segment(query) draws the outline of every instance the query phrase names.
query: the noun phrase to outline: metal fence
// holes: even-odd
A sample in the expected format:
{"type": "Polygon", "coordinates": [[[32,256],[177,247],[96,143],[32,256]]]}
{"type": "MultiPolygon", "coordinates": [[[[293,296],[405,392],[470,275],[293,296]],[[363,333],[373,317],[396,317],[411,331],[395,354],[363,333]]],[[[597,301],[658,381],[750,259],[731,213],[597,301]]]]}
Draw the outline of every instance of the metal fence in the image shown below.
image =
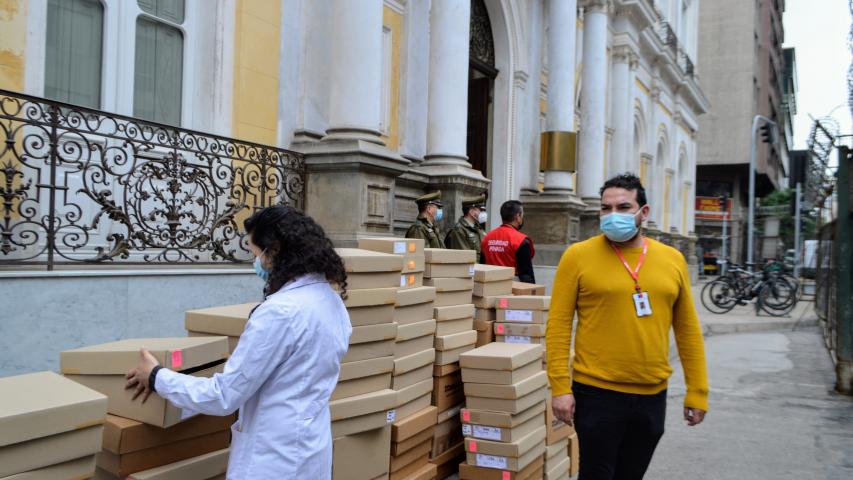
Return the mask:
{"type": "Polygon", "coordinates": [[[823,226],[819,232],[819,239],[817,253],[815,280],[816,284],[815,299],[815,310],[823,326],[823,332],[826,345],[835,360],[837,353],[837,324],[838,318],[836,310],[837,300],[837,285],[835,239],[835,221],[823,226]]]}
{"type": "Polygon", "coordinates": [[[0,267],[35,267],[51,269],[66,264],[168,264],[241,262],[251,258],[240,221],[257,209],[282,202],[303,209],[305,177],[304,158],[296,152],[174,127],[110,113],[0,90],[0,194],[2,217],[0,221],[0,267]]]}

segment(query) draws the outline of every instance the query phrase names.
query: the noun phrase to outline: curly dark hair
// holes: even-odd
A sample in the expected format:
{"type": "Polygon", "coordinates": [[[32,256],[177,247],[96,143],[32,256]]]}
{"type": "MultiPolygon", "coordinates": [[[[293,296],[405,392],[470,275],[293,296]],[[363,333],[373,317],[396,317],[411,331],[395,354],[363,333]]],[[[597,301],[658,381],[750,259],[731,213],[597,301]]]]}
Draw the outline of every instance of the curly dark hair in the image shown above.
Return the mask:
{"type": "Polygon", "coordinates": [[[621,188],[630,191],[636,191],[636,198],[640,207],[646,206],[647,201],[646,191],[638,177],[632,173],[626,172],[608,179],[600,189],[600,196],[603,195],[604,191],[609,188],[621,188]]]}
{"type": "Polygon", "coordinates": [[[266,259],[272,266],[269,277],[264,289],[266,296],[274,293],[291,281],[306,274],[316,273],[324,275],[327,280],[339,288],[342,298],[346,298],[347,277],[342,259],[334,249],[331,241],[326,236],[322,227],[311,218],[293,207],[282,205],[277,205],[262,209],[244,221],[244,227],[254,244],[264,250],[266,259]]]}

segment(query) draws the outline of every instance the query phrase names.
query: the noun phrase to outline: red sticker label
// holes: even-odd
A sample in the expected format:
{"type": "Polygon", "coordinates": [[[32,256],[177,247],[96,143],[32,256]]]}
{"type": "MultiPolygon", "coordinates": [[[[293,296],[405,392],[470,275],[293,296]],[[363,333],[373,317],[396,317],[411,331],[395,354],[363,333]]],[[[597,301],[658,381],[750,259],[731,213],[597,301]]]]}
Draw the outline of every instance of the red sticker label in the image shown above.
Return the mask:
{"type": "Polygon", "coordinates": [[[183,362],[182,357],[182,350],[179,349],[172,352],[171,355],[171,365],[172,369],[179,369],[182,365],[183,362]]]}
{"type": "Polygon", "coordinates": [[[468,411],[463,411],[462,413],[463,421],[466,422],[470,422],[470,412],[468,411]]]}
{"type": "Polygon", "coordinates": [[[508,471],[503,471],[502,474],[502,480],[511,480],[511,473],[508,471]]]}
{"type": "Polygon", "coordinates": [[[504,325],[502,324],[498,324],[497,327],[497,333],[501,334],[504,333],[504,325]]]}
{"type": "Polygon", "coordinates": [[[471,441],[470,443],[469,441],[469,451],[475,453],[477,452],[477,444],[475,441],[471,441]]]}
{"type": "Polygon", "coordinates": [[[505,309],[508,305],[508,299],[506,298],[501,298],[499,301],[499,308],[505,309]]]}

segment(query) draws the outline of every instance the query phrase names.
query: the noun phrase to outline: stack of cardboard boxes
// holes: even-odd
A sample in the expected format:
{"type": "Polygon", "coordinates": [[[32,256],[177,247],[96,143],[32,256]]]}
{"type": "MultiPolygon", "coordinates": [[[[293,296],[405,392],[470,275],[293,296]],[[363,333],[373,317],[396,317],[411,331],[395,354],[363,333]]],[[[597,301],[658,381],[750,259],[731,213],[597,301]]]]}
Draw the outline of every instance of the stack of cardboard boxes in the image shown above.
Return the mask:
{"type": "Polygon", "coordinates": [[[435,480],[437,473],[437,466],[429,462],[432,440],[437,420],[437,409],[431,405],[404,419],[396,421],[391,428],[391,467],[390,480],[435,480]]]}
{"type": "Polygon", "coordinates": [[[107,398],[99,393],[51,372],[39,372],[0,379],[0,467],[0,478],[10,478],[18,480],[38,480],[54,478],[89,478],[95,473],[95,455],[101,448],[103,424],[107,411],[107,398]]]}
{"type": "Polygon", "coordinates": [[[97,453],[97,479],[137,478],[156,479],[174,477],[176,471],[190,472],[180,478],[191,480],[206,480],[225,473],[227,466],[227,453],[231,438],[230,427],[236,417],[218,417],[196,416],[183,421],[183,411],[157,395],[152,395],[144,404],[138,399],[132,401],[133,391],[125,389],[125,374],[138,364],[140,348],[146,347],[166,369],[208,378],[221,370],[229,354],[227,337],[204,337],[131,339],[61,352],[60,369],[67,378],[101,393],[108,398],[108,413],[102,436],[102,450],[97,453]],[[187,464],[196,465],[187,471],[187,464]]]}
{"type": "Polygon", "coordinates": [[[465,437],[466,463],[460,466],[460,479],[480,479],[493,477],[496,469],[501,472],[501,478],[542,478],[546,439],[545,412],[547,376],[541,369],[541,346],[498,343],[492,343],[463,354],[460,361],[465,388],[466,408],[462,410],[461,417],[465,437]]]}
{"type": "Polygon", "coordinates": [[[258,306],[258,302],[234,305],[185,311],[185,327],[189,337],[216,336],[228,336],[229,352],[233,353],[236,348],[239,338],[245,329],[246,324],[253,309],[258,306]]]}
{"type": "Polygon", "coordinates": [[[506,296],[498,299],[496,312],[497,318],[494,329],[497,342],[531,344],[545,344],[545,333],[550,302],[550,296],[506,296]]]}
{"type": "Polygon", "coordinates": [[[475,283],[473,300],[476,307],[474,327],[478,334],[476,346],[479,347],[495,341],[493,327],[496,317],[495,304],[498,296],[512,295],[512,281],[514,274],[514,269],[510,267],[495,266],[482,264],[476,264],[474,278],[475,283]]]}
{"type": "Polygon", "coordinates": [[[512,295],[525,295],[542,296],[546,295],[546,289],[544,285],[534,284],[522,282],[512,282],[512,295]]]}

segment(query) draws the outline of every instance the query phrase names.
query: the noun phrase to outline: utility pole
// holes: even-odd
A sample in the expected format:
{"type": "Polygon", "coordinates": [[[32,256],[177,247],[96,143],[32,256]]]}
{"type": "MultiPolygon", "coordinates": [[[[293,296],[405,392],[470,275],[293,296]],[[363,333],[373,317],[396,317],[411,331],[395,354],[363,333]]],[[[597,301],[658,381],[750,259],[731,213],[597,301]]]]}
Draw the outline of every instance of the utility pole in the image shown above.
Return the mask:
{"type": "Polygon", "coordinates": [[[749,168],[749,187],[748,210],[747,249],[747,267],[750,272],[754,271],[754,236],[755,184],[755,175],[757,151],[757,138],[760,121],[765,121],[764,125],[761,126],[763,141],[769,144],[775,144],[778,140],[778,136],[776,133],[776,123],[769,118],[763,115],[755,115],[752,123],[751,140],[751,150],[749,168]]]}
{"type": "Polygon", "coordinates": [[[727,203],[728,199],[727,196],[720,196],[720,204],[722,215],[722,241],[721,254],[722,258],[721,271],[721,275],[725,276],[727,272],[728,256],[728,246],[727,223],[727,203]]]}

